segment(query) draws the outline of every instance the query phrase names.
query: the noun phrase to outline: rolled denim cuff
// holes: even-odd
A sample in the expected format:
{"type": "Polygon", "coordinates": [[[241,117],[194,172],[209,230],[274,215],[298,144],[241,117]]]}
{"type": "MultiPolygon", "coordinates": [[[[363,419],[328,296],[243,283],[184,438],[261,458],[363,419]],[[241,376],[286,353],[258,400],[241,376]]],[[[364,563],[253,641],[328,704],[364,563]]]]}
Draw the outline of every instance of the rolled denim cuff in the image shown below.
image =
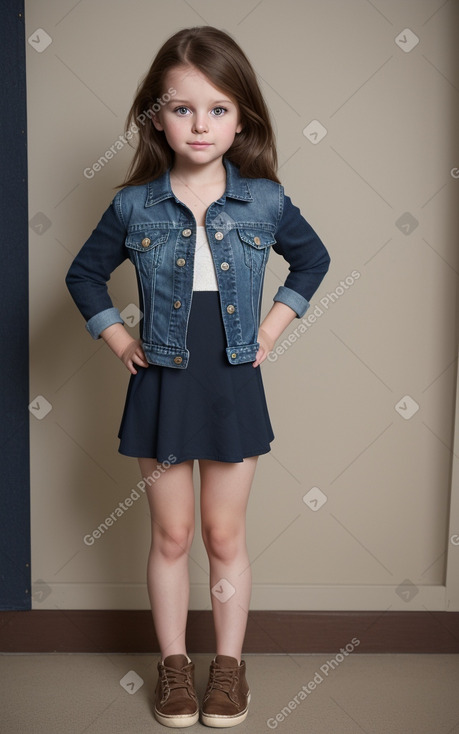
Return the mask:
{"type": "Polygon", "coordinates": [[[89,320],[86,324],[86,328],[94,339],[98,339],[102,331],[113,324],[118,323],[125,324],[118,309],[113,307],[100,312],[89,319],[89,320]]]}
{"type": "Polygon", "coordinates": [[[281,302],[287,305],[294,310],[299,318],[303,317],[310,305],[309,301],[294,290],[282,285],[279,288],[273,300],[281,302]]]}

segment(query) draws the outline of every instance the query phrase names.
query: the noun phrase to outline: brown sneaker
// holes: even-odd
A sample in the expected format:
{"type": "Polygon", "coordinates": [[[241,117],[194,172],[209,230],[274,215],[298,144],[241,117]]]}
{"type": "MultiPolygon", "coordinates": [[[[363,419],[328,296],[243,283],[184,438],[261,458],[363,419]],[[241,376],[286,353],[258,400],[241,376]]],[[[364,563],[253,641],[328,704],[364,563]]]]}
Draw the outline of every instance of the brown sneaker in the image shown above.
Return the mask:
{"type": "Polygon", "coordinates": [[[199,715],[199,708],[194,685],[194,664],[188,661],[187,656],[180,654],[166,656],[164,663],[158,662],[159,677],[155,692],[155,705],[154,714],[157,721],[165,726],[176,728],[187,727],[197,722],[199,715]]]}
{"type": "Polygon", "coordinates": [[[246,668],[244,660],[239,664],[235,658],[223,655],[217,655],[215,659],[211,664],[208,685],[203,700],[201,714],[201,720],[204,725],[212,727],[229,727],[236,726],[247,718],[250,693],[246,678],[246,668]]]}

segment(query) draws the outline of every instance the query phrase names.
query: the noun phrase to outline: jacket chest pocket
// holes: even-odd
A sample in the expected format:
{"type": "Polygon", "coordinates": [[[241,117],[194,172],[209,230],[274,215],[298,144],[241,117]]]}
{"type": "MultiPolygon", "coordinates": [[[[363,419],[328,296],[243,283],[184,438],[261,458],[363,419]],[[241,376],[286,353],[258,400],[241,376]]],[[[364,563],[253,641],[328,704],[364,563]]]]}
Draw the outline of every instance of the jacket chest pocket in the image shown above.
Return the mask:
{"type": "Polygon", "coordinates": [[[141,230],[137,232],[128,234],[125,240],[125,246],[127,247],[131,261],[137,266],[140,272],[148,273],[152,269],[159,267],[164,253],[165,246],[169,237],[169,229],[156,229],[154,230],[141,230]]]}
{"type": "Polygon", "coordinates": [[[276,243],[274,236],[272,232],[249,228],[238,229],[238,234],[242,244],[245,264],[250,268],[258,272],[260,272],[264,267],[268,258],[271,246],[276,243]]]}

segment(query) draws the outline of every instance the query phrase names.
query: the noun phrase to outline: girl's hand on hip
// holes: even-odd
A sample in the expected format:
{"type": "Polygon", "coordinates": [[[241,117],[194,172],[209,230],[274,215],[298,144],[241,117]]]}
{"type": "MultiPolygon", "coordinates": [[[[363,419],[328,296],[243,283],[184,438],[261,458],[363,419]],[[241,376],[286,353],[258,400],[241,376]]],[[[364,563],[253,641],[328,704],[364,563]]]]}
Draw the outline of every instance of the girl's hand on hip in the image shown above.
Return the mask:
{"type": "Polygon", "coordinates": [[[255,367],[259,366],[267,357],[269,353],[273,350],[275,342],[268,334],[264,329],[260,328],[258,334],[258,341],[260,346],[257,352],[255,361],[252,363],[254,368],[255,367]]]}
{"type": "Polygon", "coordinates": [[[115,323],[101,332],[101,336],[110,348],[123,363],[132,374],[137,374],[134,364],[144,367],[149,366],[142,348],[142,343],[140,339],[135,340],[127,331],[123,325],[119,323],[115,323]]]}
{"type": "Polygon", "coordinates": [[[132,374],[137,374],[137,370],[135,369],[135,365],[143,367],[148,367],[149,365],[144,353],[141,340],[137,339],[132,341],[124,350],[121,355],[120,358],[123,363],[132,374]]]}
{"type": "Polygon", "coordinates": [[[268,355],[274,348],[275,343],[287,326],[292,322],[297,313],[287,305],[281,302],[275,301],[259,328],[258,335],[258,340],[260,347],[256,355],[256,360],[252,363],[255,368],[264,361],[268,355]]]}

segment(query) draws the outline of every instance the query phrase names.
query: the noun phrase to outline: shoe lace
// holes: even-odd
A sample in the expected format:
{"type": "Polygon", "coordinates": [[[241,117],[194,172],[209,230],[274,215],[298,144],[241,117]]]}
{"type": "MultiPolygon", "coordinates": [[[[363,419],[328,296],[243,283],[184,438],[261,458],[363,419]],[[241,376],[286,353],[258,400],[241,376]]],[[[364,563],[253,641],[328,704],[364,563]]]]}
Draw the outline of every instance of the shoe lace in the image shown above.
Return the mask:
{"type": "Polygon", "coordinates": [[[216,689],[223,691],[225,693],[229,694],[234,685],[235,679],[237,679],[237,671],[229,669],[212,668],[210,672],[209,690],[216,689]]]}
{"type": "Polygon", "coordinates": [[[188,690],[192,689],[193,684],[192,683],[190,670],[179,670],[163,666],[161,670],[162,696],[163,699],[167,698],[171,691],[176,689],[185,688],[188,690]]]}

